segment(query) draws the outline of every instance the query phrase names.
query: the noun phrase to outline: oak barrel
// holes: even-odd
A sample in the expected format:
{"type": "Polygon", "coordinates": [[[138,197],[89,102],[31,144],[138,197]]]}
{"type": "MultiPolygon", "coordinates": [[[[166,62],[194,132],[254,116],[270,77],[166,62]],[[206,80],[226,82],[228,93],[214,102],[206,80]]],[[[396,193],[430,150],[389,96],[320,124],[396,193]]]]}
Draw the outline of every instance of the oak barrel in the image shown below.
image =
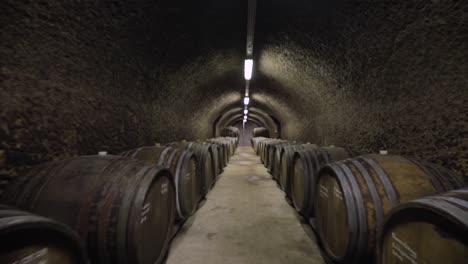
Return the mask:
{"type": "Polygon", "coordinates": [[[171,175],[169,171],[161,167],[144,162],[119,156],[112,156],[86,156],[60,161],[43,164],[33,168],[10,185],[2,195],[2,201],[17,207],[64,223],[76,230],[81,237],[86,243],[91,263],[108,264],[120,263],[137,264],[148,264],[161,263],[165,255],[172,233],[175,211],[175,190],[171,175]]]}
{"type": "Polygon", "coordinates": [[[266,167],[267,165],[267,169],[273,177],[275,179],[274,175],[276,175],[275,173],[277,159],[276,155],[280,153],[277,152],[277,147],[279,146],[286,145],[290,144],[290,141],[284,140],[273,143],[269,146],[268,153],[268,157],[266,167]]]}
{"type": "Polygon", "coordinates": [[[222,173],[223,168],[227,165],[229,159],[230,153],[230,149],[229,142],[224,140],[221,140],[217,138],[213,138],[215,139],[208,139],[207,142],[214,144],[218,146],[219,164],[222,173]]]}
{"type": "Polygon", "coordinates": [[[252,147],[253,147],[256,154],[259,155],[259,149],[260,145],[259,147],[261,141],[267,140],[269,138],[263,137],[255,137],[251,139],[251,141],[252,147]]]}
{"type": "Polygon", "coordinates": [[[127,157],[146,161],[161,166],[170,170],[175,184],[176,198],[177,220],[184,220],[196,211],[198,203],[201,199],[200,190],[200,179],[197,168],[197,161],[194,153],[188,150],[166,146],[152,146],[150,147],[144,147],[128,151],[122,154],[122,155],[127,157]]]}
{"type": "Polygon", "coordinates": [[[315,144],[311,144],[293,144],[281,147],[280,156],[280,160],[278,172],[279,172],[278,181],[281,188],[286,194],[289,198],[291,194],[291,181],[293,169],[293,158],[296,151],[303,149],[311,149],[319,147],[315,144]]]}
{"type": "Polygon", "coordinates": [[[84,264],[88,263],[84,246],[79,237],[75,232],[65,225],[52,220],[12,208],[0,205],[0,263],[10,263],[14,264],[27,263],[71,264],[84,264]]]}
{"type": "Polygon", "coordinates": [[[397,207],[391,210],[386,219],[379,237],[377,249],[377,263],[382,264],[413,263],[438,264],[440,263],[455,264],[468,263],[468,189],[463,189],[432,196],[426,197],[404,203],[397,207]]]}
{"type": "Polygon", "coordinates": [[[336,147],[317,147],[315,148],[300,149],[295,151],[292,161],[290,187],[292,203],[298,212],[308,219],[308,218],[313,216],[313,209],[317,179],[317,175],[321,167],[328,163],[345,159],[350,156],[344,148],[336,147]]]}
{"type": "Polygon", "coordinates": [[[270,137],[270,133],[268,129],[264,127],[258,127],[253,129],[253,137],[270,137]]]}
{"type": "Polygon", "coordinates": [[[284,142],[286,143],[276,145],[275,148],[274,160],[272,163],[270,172],[274,180],[275,180],[279,183],[280,172],[281,166],[281,158],[282,152],[284,148],[285,147],[293,145],[297,145],[297,143],[295,142],[284,142]]]}
{"type": "Polygon", "coordinates": [[[193,151],[198,161],[198,168],[201,181],[200,189],[202,197],[203,197],[208,193],[212,186],[216,178],[215,167],[215,162],[216,158],[213,153],[212,146],[209,144],[198,142],[175,142],[168,145],[169,146],[178,147],[187,149],[193,151]]]}
{"type": "Polygon", "coordinates": [[[238,128],[237,127],[229,126],[230,127],[226,127],[221,130],[221,136],[226,137],[232,137],[239,138],[240,134],[240,132],[238,128]]]}
{"type": "Polygon", "coordinates": [[[391,156],[371,154],[342,161],[331,163],[321,169],[318,176],[318,183],[315,197],[315,221],[320,244],[325,256],[335,263],[366,263],[374,258],[377,230],[382,226],[385,214],[399,204],[407,201],[434,194],[463,187],[462,181],[453,173],[437,165],[398,156],[391,156]]]}

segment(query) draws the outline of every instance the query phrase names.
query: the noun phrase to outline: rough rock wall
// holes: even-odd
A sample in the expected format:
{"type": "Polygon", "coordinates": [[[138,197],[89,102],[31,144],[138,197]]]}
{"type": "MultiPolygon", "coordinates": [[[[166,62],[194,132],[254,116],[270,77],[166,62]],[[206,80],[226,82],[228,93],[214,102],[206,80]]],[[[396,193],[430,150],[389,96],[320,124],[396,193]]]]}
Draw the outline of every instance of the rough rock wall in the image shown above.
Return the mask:
{"type": "Polygon", "coordinates": [[[304,113],[298,121],[284,123],[284,136],[289,139],[312,140],[322,144],[332,144],[344,146],[356,154],[374,152],[386,148],[390,153],[414,156],[439,163],[468,178],[468,70],[466,45],[468,41],[466,4],[462,1],[348,1],[331,7],[329,11],[307,16],[286,17],[287,21],[282,21],[286,26],[274,34],[264,36],[265,43],[260,58],[260,71],[270,78],[276,79],[279,84],[290,91],[298,113],[304,113]]]}
{"type": "Polygon", "coordinates": [[[231,100],[241,100],[236,95],[224,96],[227,92],[220,90],[213,97],[202,90],[241,63],[238,49],[242,52],[242,39],[239,35],[243,28],[241,23],[231,17],[239,14],[226,14],[226,20],[240,28],[230,28],[221,22],[210,29],[211,18],[222,15],[191,1],[177,0],[150,1],[146,0],[128,1],[119,0],[81,1],[45,1],[7,0],[0,3],[0,22],[1,26],[0,47],[0,175],[12,176],[24,167],[50,160],[79,155],[94,154],[101,150],[117,153],[123,150],[149,144],[185,139],[205,138],[211,136],[211,123],[203,114],[210,109],[201,110],[212,100],[220,98],[231,100]],[[225,26],[230,30],[225,33],[217,32],[225,26]],[[230,45],[237,46],[238,50],[229,49],[230,45]]]}

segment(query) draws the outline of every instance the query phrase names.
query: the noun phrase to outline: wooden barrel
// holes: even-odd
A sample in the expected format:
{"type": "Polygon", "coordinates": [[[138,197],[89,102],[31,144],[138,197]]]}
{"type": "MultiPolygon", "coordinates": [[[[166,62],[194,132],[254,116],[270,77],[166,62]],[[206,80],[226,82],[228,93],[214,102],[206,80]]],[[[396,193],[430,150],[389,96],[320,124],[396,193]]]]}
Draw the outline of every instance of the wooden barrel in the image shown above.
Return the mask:
{"type": "Polygon", "coordinates": [[[462,188],[463,184],[461,180],[451,172],[436,165],[418,161],[398,156],[391,156],[370,154],[338,162],[331,163],[322,168],[319,173],[315,202],[315,215],[316,227],[321,247],[326,257],[337,263],[365,263],[374,257],[377,229],[381,228],[385,214],[400,203],[449,190],[462,188]]]}
{"type": "Polygon", "coordinates": [[[240,134],[239,128],[230,126],[231,127],[226,127],[221,130],[221,136],[226,137],[232,137],[239,138],[240,134]]]}
{"type": "Polygon", "coordinates": [[[319,147],[313,148],[296,150],[294,154],[291,169],[291,175],[292,177],[290,182],[291,194],[291,199],[296,210],[306,218],[313,217],[313,211],[314,199],[317,181],[317,175],[321,167],[328,163],[345,159],[349,157],[349,155],[345,149],[337,147],[319,147]]]}
{"type": "Polygon", "coordinates": [[[201,185],[200,187],[202,198],[208,193],[212,186],[214,182],[216,177],[215,168],[215,162],[216,158],[213,153],[211,145],[197,142],[176,142],[168,144],[170,146],[184,148],[188,149],[193,151],[198,161],[198,168],[201,181],[201,185]]]}
{"type": "Polygon", "coordinates": [[[200,189],[201,183],[197,168],[197,161],[193,152],[179,148],[176,148],[168,146],[153,146],[151,147],[144,147],[128,151],[122,154],[122,155],[127,157],[146,161],[161,166],[170,170],[175,184],[176,196],[176,213],[177,220],[184,220],[196,211],[198,203],[201,199],[200,189]]]}
{"type": "Polygon", "coordinates": [[[270,173],[275,181],[276,179],[276,172],[278,167],[278,159],[277,155],[279,155],[278,148],[278,147],[286,145],[290,145],[291,143],[290,141],[284,140],[285,141],[280,141],[275,143],[271,145],[270,146],[268,155],[269,155],[268,159],[267,168],[270,173]]]}
{"type": "Polygon", "coordinates": [[[220,160],[220,165],[222,169],[227,166],[227,164],[229,160],[230,152],[229,154],[230,148],[230,146],[228,142],[224,141],[209,141],[211,142],[218,145],[220,160]]]}
{"type": "Polygon", "coordinates": [[[41,263],[56,264],[84,264],[88,263],[84,246],[77,234],[67,226],[52,220],[4,206],[0,206],[0,263],[11,264],[41,263]]]}
{"type": "Polygon", "coordinates": [[[426,197],[405,203],[393,209],[386,218],[385,222],[379,236],[379,240],[377,244],[377,263],[381,264],[414,263],[436,264],[443,263],[468,263],[468,189],[462,189],[438,195],[426,197]]]}
{"type": "Polygon", "coordinates": [[[297,150],[313,148],[319,147],[315,144],[305,144],[299,143],[301,144],[294,144],[283,146],[281,147],[280,156],[280,162],[279,164],[280,168],[278,169],[279,173],[278,182],[281,188],[286,194],[289,198],[291,195],[290,182],[291,182],[293,167],[293,160],[294,154],[297,150]]]}
{"type": "Polygon", "coordinates": [[[208,144],[211,146],[212,150],[214,166],[214,173],[215,171],[214,177],[214,181],[213,185],[216,182],[217,178],[217,176],[221,174],[223,172],[222,157],[223,159],[221,152],[222,151],[218,145],[210,142],[205,142],[203,143],[208,144]]]}
{"type": "Polygon", "coordinates": [[[120,263],[148,264],[161,263],[167,250],[172,233],[175,211],[175,190],[171,175],[169,171],[161,167],[144,162],[119,156],[85,156],[62,161],[47,163],[33,168],[10,185],[5,191],[2,197],[2,201],[9,204],[64,223],[76,230],[87,245],[89,255],[91,262],[103,264],[120,263]]]}
{"type": "Polygon", "coordinates": [[[252,138],[251,143],[252,143],[252,147],[253,147],[256,154],[258,155],[260,154],[259,152],[260,142],[265,140],[269,138],[263,137],[255,137],[257,138],[252,138]]]}
{"type": "Polygon", "coordinates": [[[238,138],[234,137],[225,137],[223,138],[222,139],[230,143],[229,144],[229,157],[230,157],[235,154],[236,149],[238,145],[238,138]]]}
{"type": "Polygon", "coordinates": [[[219,160],[220,164],[219,165],[221,169],[221,173],[222,172],[224,167],[227,165],[229,158],[230,152],[229,154],[230,148],[230,144],[228,141],[219,139],[217,138],[213,138],[215,139],[208,139],[207,142],[214,144],[216,144],[218,147],[219,160]]]}
{"type": "Polygon", "coordinates": [[[270,137],[270,133],[268,129],[263,127],[258,127],[253,129],[253,137],[270,137]]]}
{"type": "Polygon", "coordinates": [[[274,156],[276,148],[276,146],[282,144],[290,142],[286,140],[276,139],[278,140],[272,141],[267,143],[265,147],[265,165],[268,171],[270,172],[271,170],[271,166],[274,160],[274,156]]]}
{"type": "Polygon", "coordinates": [[[267,166],[269,162],[269,159],[270,147],[277,144],[282,142],[286,142],[285,140],[277,139],[268,139],[266,140],[261,142],[262,149],[261,152],[261,160],[265,166],[267,166]]]}
{"type": "Polygon", "coordinates": [[[279,185],[279,180],[281,165],[281,157],[284,147],[293,145],[297,145],[298,144],[294,141],[295,142],[289,142],[281,144],[279,144],[275,147],[275,151],[274,160],[272,165],[271,172],[270,172],[274,180],[278,182],[279,185]]]}
{"type": "Polygon", "coordinates": [[[224,144],[226,146],[225,165],[226,166],[228,162],[230,157],[235,153],[238,143],[238,139],[233,137],[224,137],[220,138],[215,138],[216,142],[220,142],[224,144]]]}

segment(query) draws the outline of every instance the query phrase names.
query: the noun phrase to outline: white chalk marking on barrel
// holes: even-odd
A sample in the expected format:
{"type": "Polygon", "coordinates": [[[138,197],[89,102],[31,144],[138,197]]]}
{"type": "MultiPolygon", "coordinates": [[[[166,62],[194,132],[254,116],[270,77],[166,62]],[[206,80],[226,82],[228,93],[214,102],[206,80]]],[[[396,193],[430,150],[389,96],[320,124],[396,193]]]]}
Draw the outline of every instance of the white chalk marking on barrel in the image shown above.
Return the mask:
{"type": "Polygon", "coordinates": [[[341,200],[343,200],[343,196],[341,190],[336,187],[334,189],[335,196],[341,200]]]}
{"type": "Polygon", "coordinates": [[[328,189],[324,186],[320,184],[319,186],[320,188],[320,196],[326,198],[328,197],[328,189]]]}
{"type": "Polygon", "coordinates": [[[163,183],[161,186],[161,194],[163,194],[167,192],[168,190],[168,183],[166,182],[167,183],[163,183]]]}
{"type": "Polygon", "coordinates": [[[146,203],[142,208],[142,210],[140,218],[140,224],[144,223],[147,219],[147,215],[148,215],[151,209],[151,205],[150,203],[146,203]]]}
{"type": "MultiPolygon", "coordinates": [[[[38,259],[43,257],[47,255],[48,251],[48,249],[46,248],[44,248],[40,250],[19,260],[12,263],[13,264],[21,264],[34,263],[38,263],[38,259]]],[[[40,260],[39,264],[40,263],[45,263],[44,260],[40,260]]]]}
{"type": "Polygon", "coordinates": [[[392,245],[392,255],[399,259],[401,261],[403,261],[403,259],[406,259],[413,264],[417,264],[417,258],[418,256],[416,252],[405,242],[401,239],[397,237],[397,236],[393,231],[392,233],[392,240],[393,238],[392,245]]]}

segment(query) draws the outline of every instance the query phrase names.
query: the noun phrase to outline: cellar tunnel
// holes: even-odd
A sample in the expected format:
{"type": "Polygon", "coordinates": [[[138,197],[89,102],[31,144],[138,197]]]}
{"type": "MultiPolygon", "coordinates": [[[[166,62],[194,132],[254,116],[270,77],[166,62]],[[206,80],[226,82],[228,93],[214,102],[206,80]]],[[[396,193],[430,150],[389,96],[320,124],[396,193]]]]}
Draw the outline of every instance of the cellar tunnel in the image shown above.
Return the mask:
{"type": "MultiPolygon", "coordinates": [[[[371,1],[367,0],[257,0],[253,54],[246,56],[247,24],[249,18],[248,1],[222,0],[134,0],[63,1],[53,0],[2,0],[0,8],[0,191],[23,172],[39,164],[103,152],[117,154],[144,146],[174,142],[196,141],[221,136],[225,127],[237,127],[241,133],[238,145],[249,149],[254,128],[263,127],[268,128],[271,137],[296,142],[308,142],[322,146],[340,146],[353,156],[384,151],[394,155],[408,156],[443,166],[468,182],[468,12],[466,1],[456,0],[371,1]],[[249,82],[248,120],[243,123],[245,90],[244,65],[247,56],[253,60],[252,78],[249,82]]],[[[248,164],[258,164],[247,150],[248,164]]],[[[256,170],[246,169],[241,173],[251,173],[256,170]]]]}
{"type": "MultiPolygon", "coordinates": [[[[14,168],[75,155],[88,154],[103,150],[113,152],[155,142],[168,142],[182,138],[188,140],[213,136],[217,119],[233,109],[242,107],[244,80],[242,80],[247,6],[243,1],[139,1],[131,2],[117,1],[2,1],[2,39],[0,49],[2,60],[1,149],[8,153],[7,174],[14,168]]],[[[345,146],[357,154],[387,149],[390,153],[413,155],[443,164],[466,176],[467,149],[466,142],[467,130],[466,53],[465,49],[467,16],[462,1],[413,1],[403,2],[336,1],[259,1],[257,9],[253,79],[251,84],[252,106],[280,121],[282,138],[345,146]]],[[[271,127],[270,120],[261,121],[259,116],[257,121],[271,127]]]]}

